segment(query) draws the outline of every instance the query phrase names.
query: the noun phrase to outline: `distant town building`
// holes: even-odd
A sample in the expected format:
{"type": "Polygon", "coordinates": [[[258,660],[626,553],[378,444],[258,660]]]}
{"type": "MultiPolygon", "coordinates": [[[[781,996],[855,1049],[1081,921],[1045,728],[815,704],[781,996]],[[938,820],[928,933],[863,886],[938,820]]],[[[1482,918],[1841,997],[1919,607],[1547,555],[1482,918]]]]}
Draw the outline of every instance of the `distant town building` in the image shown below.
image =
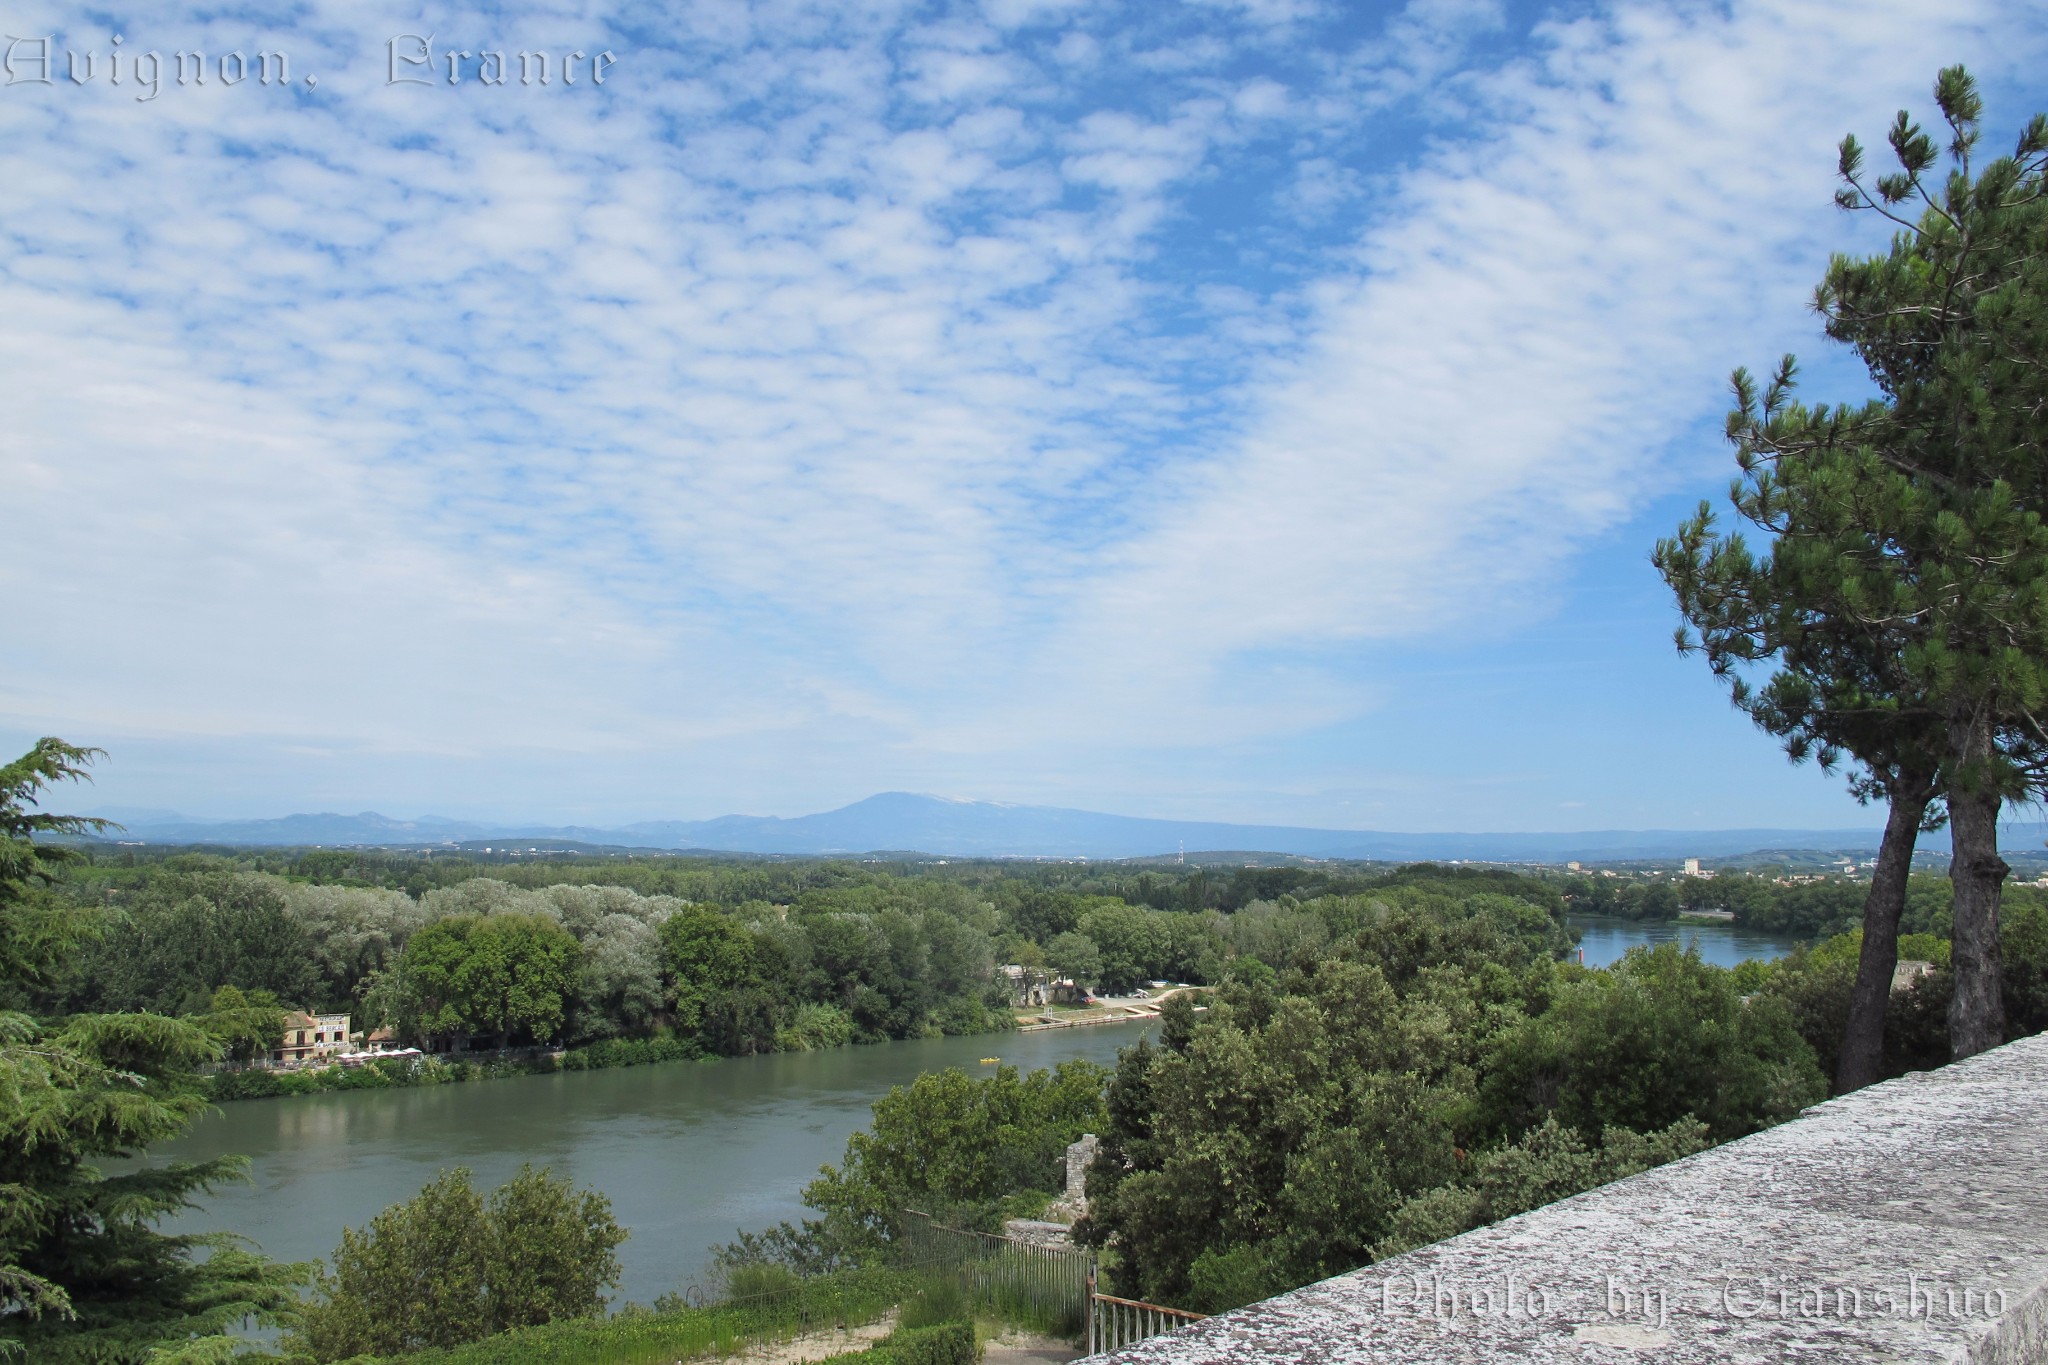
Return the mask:
{"type": "Polygon", "coordinates": [[[1007,964],[997,967],[997,975],[1007,983],[1012,1005],[1019,1007],[1044,1005],[1050,1002],[1050,973],[1016,964],[1007,964]]]}
{"type": "Polygon", "coordinates": [[[1578,872],[1582,870],[1582,864],[1578,861],[1569,861],[1566,865],[1568,870],[1574,872],[1578,872]]]}
{"type": "Polygon", "coordinates": [[[294,1011],[286,1015],[280,1046],[271,1053],[273,1062],[298,1063],[340,1054],[349,1049],[351,1016],[347,1013],[316,1014],[294,1011]]]}

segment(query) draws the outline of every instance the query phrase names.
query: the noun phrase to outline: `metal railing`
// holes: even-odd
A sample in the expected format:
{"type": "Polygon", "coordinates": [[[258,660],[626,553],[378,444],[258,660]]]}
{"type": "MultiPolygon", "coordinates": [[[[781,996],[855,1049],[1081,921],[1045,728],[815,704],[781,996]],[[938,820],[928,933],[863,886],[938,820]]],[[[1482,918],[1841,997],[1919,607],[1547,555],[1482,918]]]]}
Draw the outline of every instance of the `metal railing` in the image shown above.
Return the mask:
{"type": "Polygon", "coordinates": [[[920,1213],[906,1210],[898,1225],[901,1254],[907,1262],[922,1267],[943,1268],[976,1304],[986,1306],[1002,1317],[1059,1335],[1079,1335],[1096,1264],[1093,1253],[1086,1249],[1026,1242],[998,1235],[947,1227],[920,1213]]]}
{"type": "Polygon", "coordinates": [[[1088,1356],[1112,1350],[1203,1320],[1207,1315],[1099,1292],[1095,1255],[1086,1249],[1025,1242],[1003,1236],[947,1227],[924,1214],[906,1210],[897,1225],[902,1262],[927,1274],[939,1272],[955,1282],[977,1304],[995,1310],[1001,1317],[1062,1336],[1085,1335],[1088,1356]]]}
{"type": "Polygon", "coordinates": [[[1099,1293],[1092,1270],[1088,1278],[1088,1330],[1087,1353],[1091,1356],[1170,1332],[1204,1319],[1208,1315],[1099,1293]]]}

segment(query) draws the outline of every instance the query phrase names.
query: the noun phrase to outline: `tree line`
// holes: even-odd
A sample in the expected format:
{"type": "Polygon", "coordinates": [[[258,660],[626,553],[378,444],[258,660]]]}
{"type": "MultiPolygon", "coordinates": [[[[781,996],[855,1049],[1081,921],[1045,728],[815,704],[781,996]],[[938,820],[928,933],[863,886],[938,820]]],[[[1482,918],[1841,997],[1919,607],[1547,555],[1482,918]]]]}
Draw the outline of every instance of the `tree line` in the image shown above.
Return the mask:
{"type": "Polygon", "coordinates": [[[413,896],[401,890],[299,881],[204,855],[156,862],[83,905],[93,932],[67,973],[38,997],[48,1012],[105,1011],[208,1013],[223,986],[309,1010],[350,1010],[365,1027],[391,1026],[406,1040],[437,1048],[466,1038],[495,1047],[674,1034],[715,1055],[998,1028],[1006,1016],[992,979],[995,919],[988,907],[941,885],[909,885],[892,894],[815,892],[795,905],[701,903],[610,886],[556,884],[533,890],[478,875],[413,896]]]}
{"type": "MultiPolygon", "coordinates": [[[[1671,920],[1687,914],[1726,913],[1738,925],[1791,938],[1819,939],[1862,927],[1871,892],[1869,885],[1837,876],[1802,882],[1781,882],[1767,875],[1725,872],[1713,878],[1674,878],[1650,880],[1573,876],[1560,879],[1561,892],[1573,912],[1641,920],[1671,920]]],[[[1899,895],[1897,929],[1901,934],[1930,933],[1947,939],[1953,923],[1953,884],[1947,876],[1914,873],[1890,894],[1899,895]]],[[[2031,885],[2005,889],[2002,904],[2036,906],[2048,903],[2048,891],[2031,885]]]]}
{"type": "MultiPolygon", "coordinates": [[[[804,1193],[807,1219],[745,1234],[719,1252],[727,1267],[777,1263],[809,1275],[886,1262],[910,1209],[967,1228],[996,1231],[1005,1217],[1036,1216],[1062,1189],[1064,1147],[1085,1132],[1102,1138],[1086,1184],[1091,1206],[1075,1235],[1105,1250],[1112,1292],[1204,1312],[1222,1311],[1498,1220],[1785,1120],[1826,1096],[1844,1044],[1861,944],[1857,930],[1775,960],[1722,969],[1673,944],[1635,949],[1609,969],[1572,963],[1554,882],[1531,878],[1487,884],[1425,868],[1370,895],[1326,897],[1235,918],[1264,918],[1279,969],[1248,953],[1232,960],[1218,991],[1168,1001],[1157,1037],[1125,1049],[1113,1071],[1077,1061],[1023,1077],[1007,1069],[979,1080],[958,1070],[926,1075],[875,1103],[872,1123],[804,1193]]],[[[1949,1057],[1950,942],[1926,933],[1903,940],[1932,970],[1898,994],[1888,1014],[1880,1074],[1925,1070],[1949,1057]]],[[[2006,1012],[2016,1032],[2048,1029],[2048,908],[2029,903],[2005,921],[2006,1012]]]]}
{"type": "MultiPolygon", "coordinates": [[[[262,1056],[285,1008],[351,1012],[361,1028],[387,1027],[422,1047],[563,1045],[662,1037],[707,1055],[735,1055],[1011,1027],[1011,993],[993,968],[1010,963],[1115,994],[1154,980],[1211,985],[1235,969],[1277,968],[1343,932],[1342,907],[1419,875],[1415,870],[1240,868],[1227,879],[1197,867],[1172,874],[1020,864],[738,863],[700,859],[587,860],[509,867],[440,856],[401,857],[321,850],[300,855],[172,853],[151,858],[91,848],[59,889],[88,931],[65,971],[32,995],[40,1013],[148,1012],[200,1019],[228,1044],[230,1061],[262,1056]],[[1114,888],[1175,904],[1214,899],[1232,908],[1164,909],[1111,894],[1114,888]],[[1174,880],[1223,891],[1183,897],[1158,890],[1174,880]],[[405,889],[429,865],[431,884],[405,889]]],[[[1498,884],[1501,873],[1442,869],[1476,886],[1498,884]]]]}

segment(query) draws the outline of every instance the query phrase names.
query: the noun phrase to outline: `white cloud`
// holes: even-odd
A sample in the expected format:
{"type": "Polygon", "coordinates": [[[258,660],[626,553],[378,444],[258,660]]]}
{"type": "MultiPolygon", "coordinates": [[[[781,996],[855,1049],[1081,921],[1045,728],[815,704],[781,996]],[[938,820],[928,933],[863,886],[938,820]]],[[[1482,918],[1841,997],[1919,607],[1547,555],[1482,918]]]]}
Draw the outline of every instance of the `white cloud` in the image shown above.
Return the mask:
{"type": "MultiPolygon", "coordinates": [[[[1126,543],[1081,634],[1143,653],[1199,637],[1206,667],[1225,670],[1233,653],[1475,631],[1545,609],[1558,564],[1668,479],[1670,446],[1718,410],[1725,373],[1809,339],[1804,303],[1827,251],[1847,234],[1874,241],[1872,224],[1845,224],[1827,202],[1835,139],[1924,94],[1930,50],[1962,50],[1983,68],[2013,60],[1976,46],[1992,8],[1858,7],[1791,3],[1688,16],[1636,7],[1553,29],[1541,53],[1475,85],[1493,133],[1444,146],[1406,178],[1383,220],[1359,239],[1355,276],[1332,275],[1313,289],[1312,341],[1297,360],[1268,374],[1242,438],[1220,452],[1161,526],[1126,543]]],[[[1128,718],[1143,733],[1161,710],[1141,702],[1128,718]]]]}

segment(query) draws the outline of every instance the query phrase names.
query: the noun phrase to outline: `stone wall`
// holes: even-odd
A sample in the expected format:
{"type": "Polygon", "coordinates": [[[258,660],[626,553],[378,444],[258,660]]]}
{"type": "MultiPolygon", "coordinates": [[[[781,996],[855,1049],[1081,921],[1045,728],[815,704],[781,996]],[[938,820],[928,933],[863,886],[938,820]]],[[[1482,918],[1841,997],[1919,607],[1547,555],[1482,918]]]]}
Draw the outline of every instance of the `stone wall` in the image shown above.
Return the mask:
{"type": "Polygon", "coordinates": [[[2048,1362],[2048,1034],[1821,1104],[1781,1126],[1451,1240],[1124,1349],[1103,1360],[1201,1365],[1247,1362],[1672,1362],[1967,1362],[1995,1365],[2048,1362]]]}
{"type": "Polygon", "coordinates": [[[1082,1138],[1069,1146],[1066,1151],[1065,1164],[1065,1195],[1068,1200],[1076,1202],[1085,1202],[1085,1179],[1087,1167],[1093,1160],[1100,1141],[1096,1134],[1085,1134],[1082,1138]]]}
{"type": "Polygon", "coordinates": [[[1004,1222],[1004,1235],[1011,1240],[1025,1245],[1064,1248],[1072,1248],[1069,1224],[1041,1220],[1009,1219],[1004,1222]]]}
{"type": "Polygon", "coordinates": [[[1087,1213],[1085,1181],[1087,1167],[1093,1160],[1099,1140],[1095,1134],[1086,1134],[1079,1140],[1067,1147],[1065,1157],[1064,1192],[1048,1206],[1045,1216],[1071,1224],[1087,1213]]]}

